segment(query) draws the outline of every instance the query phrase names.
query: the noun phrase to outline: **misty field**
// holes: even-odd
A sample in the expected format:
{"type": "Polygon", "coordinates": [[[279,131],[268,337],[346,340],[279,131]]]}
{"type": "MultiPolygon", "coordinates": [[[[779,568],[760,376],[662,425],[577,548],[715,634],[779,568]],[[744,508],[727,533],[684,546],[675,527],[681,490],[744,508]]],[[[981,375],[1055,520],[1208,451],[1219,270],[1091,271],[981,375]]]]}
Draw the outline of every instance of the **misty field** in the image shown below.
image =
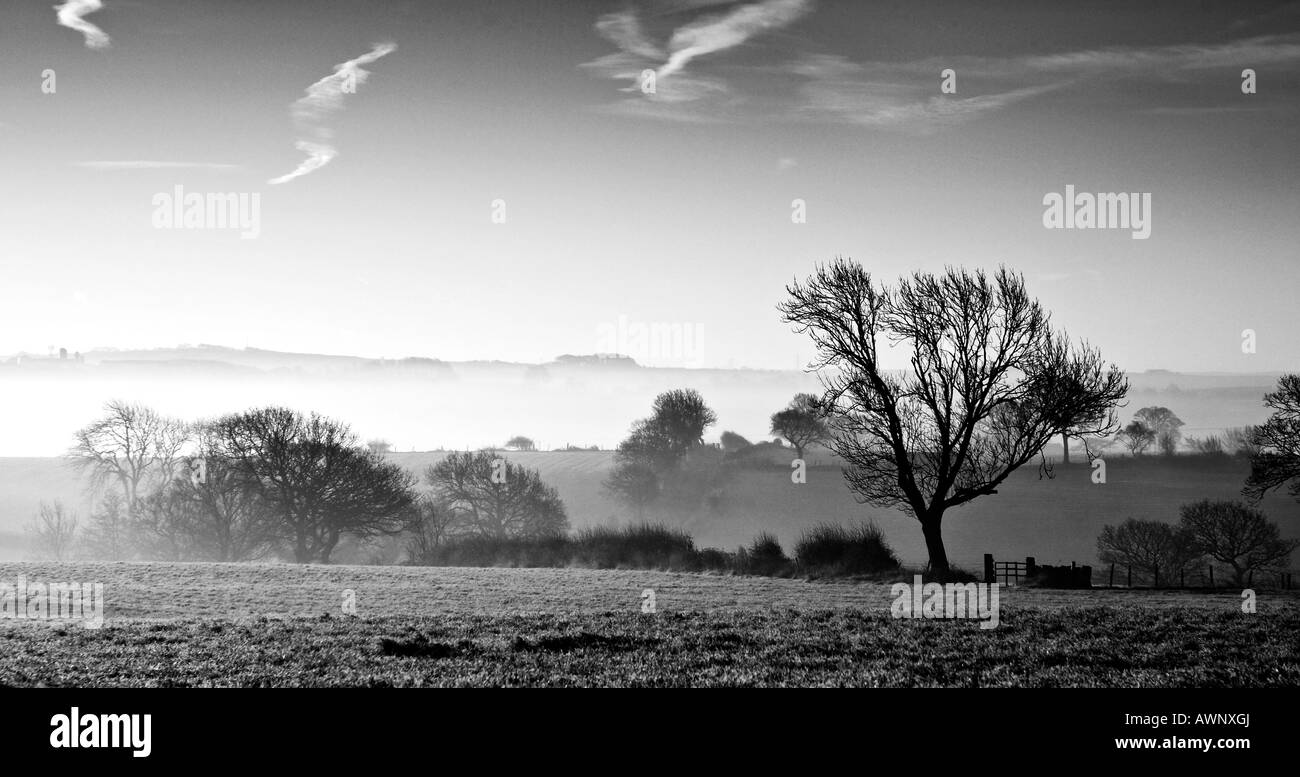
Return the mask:
{"type": "Polygon", "coordinates": [[[981,631],[977,621],[894,620],[888,610],[893,599],[887,583],[826,582],[635,571],[134,563],[102,564],[0,564],[0,582],[103,582],[105,626],[91,630],[74,621],[0,620],[0,686],[100,686],[627,686],[839,685],[852,686],[1300,686],[1300,594],[1260,591],[1256,614],[1243,613],[1235,592],[1053,591],[1024,588],[1002,590],[1000,627],[981,631]],[[654,590],[656,613],[642,613],[642,591],[654,590]],[[355,616],[342,611],[347,591],[355,592],[355,616]]]}

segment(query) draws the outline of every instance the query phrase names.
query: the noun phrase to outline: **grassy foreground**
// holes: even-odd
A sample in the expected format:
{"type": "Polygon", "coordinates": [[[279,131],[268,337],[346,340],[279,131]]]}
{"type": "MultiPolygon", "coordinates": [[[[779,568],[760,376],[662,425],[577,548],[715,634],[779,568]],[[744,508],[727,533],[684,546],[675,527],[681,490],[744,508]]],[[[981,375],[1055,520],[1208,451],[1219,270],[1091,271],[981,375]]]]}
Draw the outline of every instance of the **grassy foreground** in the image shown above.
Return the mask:
{"type": "Polygon", "coordinates": [[[1260,593],[1257,614],[1241,613],[1239,597],[1230,593],[1004,590],[999,628],[981,631],[976,621],[894,620],[888,584],[788,580],[630,571],[470,569],[193,564],[0,564],[0,580],[103,582],[107,601],[105,627],[93,631],[75,622],[0,620],[0,685],[139,686],[461,686],[574,686],[846,685],[859,686],[1300,686],[1300,596],[1260,593]],[[356,591],[357,615],[343,615],[339,600],[344,589],[356,591]],[[654,589],[657,613],[641,613],[641,591],[654,589]]]}

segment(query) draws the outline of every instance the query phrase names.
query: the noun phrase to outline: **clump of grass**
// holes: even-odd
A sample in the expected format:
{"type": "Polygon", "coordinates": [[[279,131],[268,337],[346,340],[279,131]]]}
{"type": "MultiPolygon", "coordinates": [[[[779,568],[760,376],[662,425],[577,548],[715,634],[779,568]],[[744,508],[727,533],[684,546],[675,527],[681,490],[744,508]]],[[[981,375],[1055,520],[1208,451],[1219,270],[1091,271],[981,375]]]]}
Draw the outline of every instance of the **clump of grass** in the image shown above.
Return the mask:
{"type": "Polygon", "coordinates": [[[763,532],[756,536],[747,548],[741,548],[737,554],[735,568],[738,573],[743,574],[769,576],[778,576],[790,574],[791,561],[786,555],[776,536],[768,532],[763,532]]]}
{"type": "Polygon", "coordinates": [[[901,565],[885,539],[883,533],[876,525],[869,523],[845,527],[837,524],[823,523],[803,532],[795,547],[795,560],[801,573],[813,576],[871,575],[897,570],[901,565]]]}
{"type": "Polygon", "coordinates": [[[700,567],[693,539],[684,531],[659,524],[637,524],[621,528],[596,527],[580,531],[574,540],[574,563],[580,566],[602,569],[652,569],[689,571],[700,567]]]}

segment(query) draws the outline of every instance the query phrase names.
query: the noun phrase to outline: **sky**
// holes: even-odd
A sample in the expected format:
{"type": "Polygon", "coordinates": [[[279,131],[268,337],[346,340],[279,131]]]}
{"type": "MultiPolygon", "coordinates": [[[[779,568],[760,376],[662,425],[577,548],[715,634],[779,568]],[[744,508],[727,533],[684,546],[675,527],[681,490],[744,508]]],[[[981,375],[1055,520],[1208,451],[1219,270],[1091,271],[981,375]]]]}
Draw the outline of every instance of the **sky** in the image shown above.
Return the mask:
{"type": "Polygon", "coordinates": [[[618,350],[657,366],[800,368],[814,355],[776,312],[787,285],[837,256],[853,257],[882,281],[950,266],[1017,269],[1058,325],[1126,370],[1277,371],[1300,368],[1300,190],[1300,2],[890,2],[651,0],[636,2],[452,2],[197,0],[72,0],[56,12],[50,0],[8,0],[0,19],[0,354],[200,344],[365,356],[545,362],[559,355],[618,350]],[[1130,229],[1047,229],[1044,198],[1070,186],[1077,192],[1150,194],[1150,237],[1135,240],[1130,229]],[[185,193],[258,195],[257,231],[159,227],[157,196],[185,193]],[[688,337],[658,348],[620,334],[648,325],[678,326],[688,337]],[[1255,93],[1243,94],[1243,69],[1256,71],[1255,93]],[[1255,331],[1255,353],[1242,353],[1243,329],[1255,331]],[[943,93],[943,70],[953,70],[956,93],[943,93]]]}

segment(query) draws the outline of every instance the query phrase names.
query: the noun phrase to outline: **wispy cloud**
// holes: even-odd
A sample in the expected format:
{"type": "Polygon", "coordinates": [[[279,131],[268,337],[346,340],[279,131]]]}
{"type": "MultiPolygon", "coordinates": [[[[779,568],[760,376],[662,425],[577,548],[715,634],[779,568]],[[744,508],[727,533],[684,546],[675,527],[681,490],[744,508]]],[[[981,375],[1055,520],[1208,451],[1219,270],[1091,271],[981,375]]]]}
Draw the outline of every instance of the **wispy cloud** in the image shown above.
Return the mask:
{"type": "MultiPolygon", "coordinates": [[[[728,62],[726,72],[697,67],[697,62],[740,45],[765,32],[789,26],[812,9],[811,0],[769,0],[729,6],[723,13],[701,13],[700,9],[721,4],[720,0],[658,0],[653,11],[624,10],[604,15],[595,24],[596,31],[619,49],[582,66],[602,77],[624,82],[629,96],[600,109],[623,115],[687,122],[712,122],[750,119],[836,122],[897,131],[927,133],[987,116],[1053,93],[1080,95],[1100,84],[1128,81],[1156,84],[1192,84],[1206,71],[1285,66],[1300,64],[1300,34],[1264,35],[1212,43],[1193,43],[1140,47],[1110,47],[1014,56],[938,56],[902,61],[854,61],[839,55],[820,53],[793,54],[789,59],[757,65],[728,62]],[[955,69],[960,83],[958,94],[939,93],[940,73],[947,68],[955,69]],[[695,13],[696,18],[665,32],[662,21],[695,13]],[[655,73],[655,91],[641,94],[644,72],[655,73]]],[[[1148,113],[1230,112],[1246,109],[1216,100],[1204,105],[1187,104],[1188,94],[1167,92],[1177,106],[1149,105],[1148,113]]],[[[1288,101],[1277,100],[1250,110],[1286,110],[1288,101]]]]}
{"type": "MultiPolygon", "coordinates": [[[[667,34],[667,43],[656,43],[645,29],[642,17],[634,10],[617,11],[600,17],[595,24],[596,32],[617,46],[620,50],[582,65],[600,76],[629,83],[621,91],[640,92],[642,74],[649,70],[655,74],[655,91],[616,104],[611,110],[627,114],[641,114],[686,121],[716,120],[716,115],[708,115],[689,104],[709,100],[724,100],[731,89],[721,78],[693,73],[686,68],[697,59],[735,48],[762,34],[788,26],[813,9],[811,0],[764,0],[737,6],[724,13],[701,15],[667,34]]],[[[660,7],[674,15],[721,3],[717,0],[675,0],[660,7]]]]}
{"type": "Polygon", "coordinates": [[[152,169],[193,169],[226,170],[239,169],[239,165],[220,163],[177,161],[139,160],[113,160],[109,161],[84,161],[72,163],[76,166],[90,169],[110,171],[152,169]]]}
{"type": "MultiPolygon", "coordinates": [[[[1226,69],[1233,72],[1245,66],[1259,67],[1300,62],[1300,39],[1295,36],[1266,36],[1209,45],[1175,45],[1139,48],[1109,48],[1015,57],[954,57],[894,62],[855,63],[839,56],[809,55],[788,68],[789,73],[805,80],[799,91],[804,99],[792,113],[888,129],[928,132],[942,126],[959,124],[1057,90],[1122,79],[1159,83],[1184,81],[1194,72],[1209,69],[1226,69]],[[952,67],[963,86],[956,95],[936,95],[941,70],[952,67]],[[980,84],[980,94],[969,96],[972,81],[980,84]]],[[[1178,113],[1236,111],[1241,107],[1191,106],[1168,108],[1153,105],[1146,113],[1178,113]]]]}
{"type": "Polygon", "coordinates": [[[301,135],[294,145],[308,156],[292,172],[270,180],[269,184],[281,184],[307,174],[329,163],[338,153],[332,143],[333,131],[322,122],[343,107],[343,97],[366,80],[370,72],[360,66],[371,63],[396,50],[396,43],[376,44],[371,51],[356,58],[334,66],[334,72],[308,87],[306,94],[291,106],[291,114],[301,135]]]}
{"type": "Polygon", "coordinates": [[[85,44],[88,48],[97,49],[107,48],[111,42],[110,37],[95,25],[84,20],[84,16],[102,9],[103,5],[102,0],[67,0],[63,4],[56,7],[58,24],[81,32],[85,38],[85,44]]]}
{"type": "Polygon", "coordinates": [[[766,0],[761,2],[740,6],[728,13],[698,20],[675,30],[669,42],[670,54],[667,61],[657,70],[657,78],[662,79],[680,71],[695,58],[735,47],[761,33],[787,26],[812,9],[810,0],[766,0]]]}

